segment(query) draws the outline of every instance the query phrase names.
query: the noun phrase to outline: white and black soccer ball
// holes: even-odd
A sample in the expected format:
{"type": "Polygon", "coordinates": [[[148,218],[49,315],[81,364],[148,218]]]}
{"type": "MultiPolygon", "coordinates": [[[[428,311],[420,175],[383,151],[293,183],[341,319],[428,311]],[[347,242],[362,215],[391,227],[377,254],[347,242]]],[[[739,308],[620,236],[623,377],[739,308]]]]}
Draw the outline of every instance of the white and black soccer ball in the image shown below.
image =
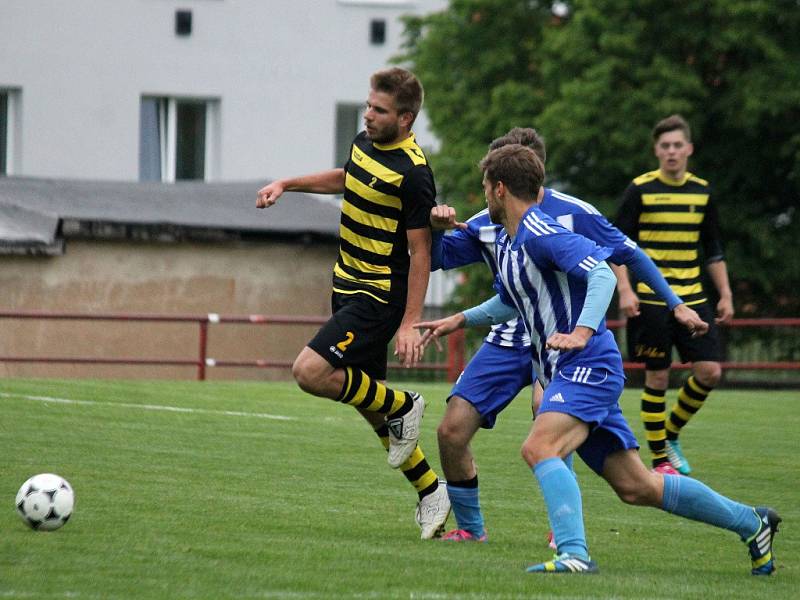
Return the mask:
{"type": "Polygon", "coordinates": [[[36,475],[28,479],[20,488],[16,496],[15,506],[20,517],[28,526],[37,531],[50,531],[55,530],[63,526],[72,515],[75,499],[73,489],[65,479],[55,474],[46,473],[36,475]]]}

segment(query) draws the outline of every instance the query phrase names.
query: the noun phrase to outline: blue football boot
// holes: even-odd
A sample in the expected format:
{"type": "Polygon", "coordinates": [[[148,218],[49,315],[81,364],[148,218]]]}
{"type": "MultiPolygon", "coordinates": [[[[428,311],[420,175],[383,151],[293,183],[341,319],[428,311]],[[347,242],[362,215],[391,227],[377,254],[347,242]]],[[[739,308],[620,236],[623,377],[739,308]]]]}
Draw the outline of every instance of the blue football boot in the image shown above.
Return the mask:
{"type": "Polygon", "coordinates": [[[775,561],[772,546],[773,539],[778,530],[778,525],[782,520],[775,510],[767,507],[756,507],[754,510],[760,521],[760,529],[751,537],[743,541],[748,545],[752,566],[751,575],[764,575],[769,576],[775,569],[775,561]]]}
{"type": "Polygon", "coordinates": [[[599,571],[597,564],[590,559],[586,559],[571,555],[567,553],[563,553],[555,556],[552,560],[537,564],[527,567],[526,572],[531,573],[570,573],[593,574],[599,571]]]}
{"type": "Polygon", "coordinates": [[[684,455],[681,448],[680,442],[677,440],[666,440],[666,445],[665,449],[668,458],[673,467],[682,475],[689,475],[692,470],[687,459],[684,455]]]}

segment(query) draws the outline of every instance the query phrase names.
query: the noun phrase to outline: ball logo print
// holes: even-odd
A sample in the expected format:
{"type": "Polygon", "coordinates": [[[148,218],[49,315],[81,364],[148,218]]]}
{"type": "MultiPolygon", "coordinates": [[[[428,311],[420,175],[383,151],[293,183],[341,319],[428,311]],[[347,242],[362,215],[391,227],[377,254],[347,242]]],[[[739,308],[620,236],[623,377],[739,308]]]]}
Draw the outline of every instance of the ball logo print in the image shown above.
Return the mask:
{"type": "Polygon", "coordinates": [[[20,518],[31,528],[38,531],[50,531],[58,529],[64,525],[72,514],[75,499],[73,489],[65,479],[55,474],[45,473],[33,476],[23,483],[16,496],[15,505],[20,518]]]}

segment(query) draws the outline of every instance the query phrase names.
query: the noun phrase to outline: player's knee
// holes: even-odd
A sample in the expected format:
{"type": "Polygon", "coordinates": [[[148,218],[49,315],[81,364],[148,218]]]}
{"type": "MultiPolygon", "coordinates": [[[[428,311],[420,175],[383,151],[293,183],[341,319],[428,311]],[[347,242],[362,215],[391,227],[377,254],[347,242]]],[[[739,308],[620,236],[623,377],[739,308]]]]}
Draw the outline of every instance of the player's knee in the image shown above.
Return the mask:
{"type": "Polygon", "coordinates": [[[308,393],[314,393],[316,389],[315,382],[319,380],[318,375],[315,375],[313,366],[302,353],[295,359],[292,368],[292,375],[299,387],[304,391],[308,393]]]}
{"type": "Polygon", "coordinates": [[[445,447],[449,448],[465,446],[468,442],[464,433],[457,425],[446,420],[443,420],[437,428],[437,438],[440,447],[445,447]]]}
{"type": "Polygon", "coordinates": [[[664,390],[668,388],[669,382],[669,370],[659,370],[657,371],[647,371],[645,379],[646,379],[645,384],[648,388],[659,390],[664,390]]]}
{"type": "Polygon", "coordinates": [[[442,421],[437,428],[437,436],[438,442],[440,446],[451,446],[453,441],[454,435],[454,429],[448,422],[442,421]]]}
{"type": "Polygon", "coordinates": [[[695,376],[702,385],[712,388],[718,384],[721,378],[722,373],[721,364],[714,362],[710,362],[705,364],[695,372],[695,376]]]}

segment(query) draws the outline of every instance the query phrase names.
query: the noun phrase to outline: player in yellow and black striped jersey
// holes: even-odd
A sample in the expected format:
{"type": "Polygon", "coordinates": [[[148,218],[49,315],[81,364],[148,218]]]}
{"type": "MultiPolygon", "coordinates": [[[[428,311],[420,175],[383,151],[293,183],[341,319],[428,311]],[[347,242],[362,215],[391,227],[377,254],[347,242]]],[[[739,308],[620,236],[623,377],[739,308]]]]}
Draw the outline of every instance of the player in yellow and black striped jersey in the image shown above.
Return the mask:
{"type": "Polygon", "coordinates": [[[417,518],[423,540],[441,535],[451,508],[448,495],[417,443],[425,400],[418,394],[394,389],[385,384],[389,342],[395,337],[395,354],[406,367],[421,360],[420,332],[412,326],[420,320],[429,276],[431,235],[428,215],[435,204],[435,187],[432,172],[410,129],[422,105],[422,88],[415,75],[401,68],[389,68],[373,74],[364,117],[365,129],[354,141],[345,167],[285,180],[277,180],[258,191],[257,208],[271,207],[285,191],[343,194],[339,254],[333,272],[332,315],[294,361],[293,375],[303,391],[354,406],[369,423],[388,452],[389,465],[400,469],[418,493],[417,518]]]}
{"type": "Polygon", "coordinates": [[[435,188],[432,173],[422,149],[418,145],[413,134],[397,143],[381,144],[373,142],[366,131],[359,134],[352,144],[350,157],[345,166],[345,187],[340,228],[340,244],[338,260],[334,268],[333,290],[343,294],[362,293],[384,304],[405,304],[408,284],[409,262],[407,229],[427,229],[430,211],[435,205],[435,188]]]}
{"type": "Polygon", "coordinates": [[[716,325],[733,317],[732,297],[719,229],[718,215],[709,183],[687,171],[688,160],[693,151],[690,128],[682,117],[674,115],[658,122],[653,132],[655,154],[659,161],[659,169],[639,176],[625,190],[620,210],[615,224],[651,257],[673,290],[711,326],[707,335],[697,338],[677,324],[665,305],[646,284],[638,282],[634,293],[622,267],[618,287],[621,311],[628,317],[628,345],[631,358],[646,363],[646,375],[641,412],[655,468],[669,471],[670,465],[683,474],[692,472],[678,439],[681,429],[702,406],[706,398],[721,377],[720,354],[716,325]],[[682,361],[692,363],[692,373],[679,391],[678,398],[667,422],[665,407],[673,345],[677,348],[682,361]],[[702,283],[703,264],[715,286],[719,298],[715,314],[709,305],[702,283]]]}

